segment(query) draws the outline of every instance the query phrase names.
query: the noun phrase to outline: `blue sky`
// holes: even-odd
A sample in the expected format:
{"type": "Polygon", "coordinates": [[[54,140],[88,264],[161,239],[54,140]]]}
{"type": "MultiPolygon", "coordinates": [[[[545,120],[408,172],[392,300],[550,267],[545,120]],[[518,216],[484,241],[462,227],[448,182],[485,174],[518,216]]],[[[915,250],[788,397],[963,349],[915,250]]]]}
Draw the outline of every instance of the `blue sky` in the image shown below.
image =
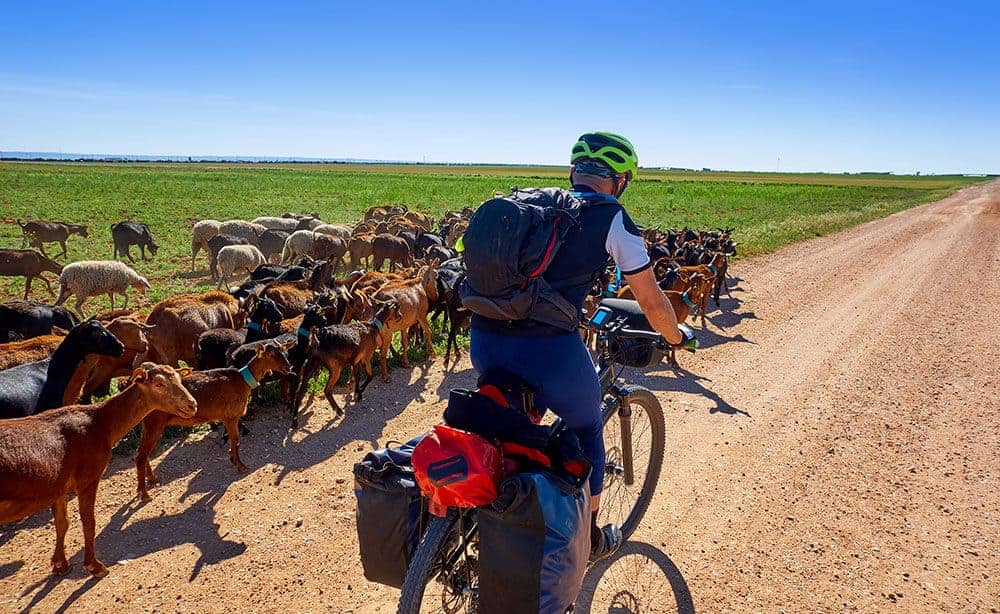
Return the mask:
{"type": "Polygon", "coordinates": [[[140,154],[253,155],[515,163],[564,163],[578,134],[593,129],[617,131],[633,139],[643,165],[773,170],[793,171],[1000,172],[1000,3],[702,2],[542,2],[266,2],[4,2],[0,9],[0,150],[140,154]]]}

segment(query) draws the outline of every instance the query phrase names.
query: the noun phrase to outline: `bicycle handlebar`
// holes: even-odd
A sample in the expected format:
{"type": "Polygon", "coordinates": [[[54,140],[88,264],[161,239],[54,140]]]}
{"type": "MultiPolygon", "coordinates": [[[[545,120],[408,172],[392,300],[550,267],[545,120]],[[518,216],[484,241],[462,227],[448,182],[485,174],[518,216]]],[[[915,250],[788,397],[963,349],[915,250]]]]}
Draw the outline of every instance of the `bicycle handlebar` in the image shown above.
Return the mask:
{"type": "Polygon", "coordinates": [[[657,332],[638,329],[623,328],[617,329],[616,334],[628,337],[654,342],[661,342],[668,344],[663,337],[657,332]]]}

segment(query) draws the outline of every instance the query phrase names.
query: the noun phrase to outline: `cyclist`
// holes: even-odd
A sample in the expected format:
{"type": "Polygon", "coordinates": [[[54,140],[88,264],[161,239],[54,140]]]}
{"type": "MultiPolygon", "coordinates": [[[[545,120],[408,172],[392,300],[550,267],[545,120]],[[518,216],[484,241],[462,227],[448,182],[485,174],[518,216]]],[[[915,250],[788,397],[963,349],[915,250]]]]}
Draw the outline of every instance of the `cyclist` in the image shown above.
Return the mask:
{"type": "MultiPolygon", "coordinates": [[[[605,270],[609,254],[618,266],[653,328],[672,344],[679,345],[684,340],[672,308],[656,283],[644,242],[635,224],[617,200],[637,174],[638,160],[633,145],[620,135],[604,132],[583,134],[572,149],[570,183],[577,198],[599,201],[604,204],[581,209],[576,226],[572,229],[544,274],[544,278],[579,310],[598,276],[605,270]]],[[[590,355],[579,334],[532,320],[500,321],[474,314],[472,318],[470,356],[476,370],[504,369],[518,375],[534,388],[538,406],[552,410],[576,433],[592,466],[590,489],[592,497],[591,561],[612,555],[621,546],[622,536],[619,526],[597,527],[605,467],[605,454],[600,407],[600,386],[590,355]]]]}

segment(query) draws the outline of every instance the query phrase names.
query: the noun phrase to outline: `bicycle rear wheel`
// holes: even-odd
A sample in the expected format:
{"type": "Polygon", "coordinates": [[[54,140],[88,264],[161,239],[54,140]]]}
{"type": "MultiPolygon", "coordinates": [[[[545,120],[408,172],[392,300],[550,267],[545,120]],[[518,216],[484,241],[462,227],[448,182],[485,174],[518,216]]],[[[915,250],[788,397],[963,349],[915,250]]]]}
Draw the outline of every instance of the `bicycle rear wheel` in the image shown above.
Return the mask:
{"type": "Polygon", "coordinates": [[[477,611],[478,567],[477,560],[471,551],[474,545],[466,543],[464,549],[459,535],[461,515],[455,510],[449,510],[447,517],[432,517],[414,554],[405,577],[397,613],[402,614],[437,613],[453,614],[458,613],[473,613],[477,611]]]}
{"type": "Polygon", "coordinates": [[[630,410],[625,417],[612,408],[605,421],[604,436],[606,452],[606,463],[604,486],[598,523],[602,526],[609,523],[619,525],[626,541],[639,525],[653,497],[661,473],[665,444],[665,428],[662,407],[650,390],[639,386],[628,386],[623,389],[630,410]]]}

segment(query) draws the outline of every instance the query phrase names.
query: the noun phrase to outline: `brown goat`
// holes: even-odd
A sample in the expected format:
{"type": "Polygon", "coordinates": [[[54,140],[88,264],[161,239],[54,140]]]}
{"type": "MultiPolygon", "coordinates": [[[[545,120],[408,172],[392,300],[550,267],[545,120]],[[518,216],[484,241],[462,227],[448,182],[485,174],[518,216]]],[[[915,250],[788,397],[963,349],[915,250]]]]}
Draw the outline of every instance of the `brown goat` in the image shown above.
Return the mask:
{"type": "Polygon", "coordinates": [[[402,359],[405,367],[410,367],[408,355],[410,327],[416,324],[422,330],[429,358],[435,358],[434,349],[432,345],[430,328],[427,317],[430,302],[438,300],[438,294],[436,278],[436,261],[432,264],[419,269],[417,278],[388,285],[380,289],[374,298],[381,301],[395,301],[398,305],[400,317],[383,328],[380,335],[380,367],[383,380],[389,382],[387,362],[388,353],[395,332],[401,332],[402,359]]]}
{"type": "Polygon", "coordinates": [[[127,376],[146,353],[149,347],[146,332],[151,331],[153,327],[128,318],[123,317],[114,319],[106,324],[106,328],[123,344],[124,350],[121,356],[114,356],[94,354],[88,356],[81,362],[66,388],[64,395],[64,404],[73,404],[88,401],[93,394],[107,395],[112,378],[127,376]]]}
{"type": "Polygon", "coordinates": [[[198,402],[197,412],[185,416],[158,411],[151,412],[143,419],[141,441],[136,455],[137,483],[138,494],[144,501],[149,499],[146,483],[157,483],[158,479],[153,471],[149,462],[150,455],[167,425],[191,426],[219,421],[224,424],[230,443],[230,456],[232,462],[239,472],[247,470],[239,456],[239,419],[245,414],[251,390],[270,373],[287,374],[292,370],[281,344],[270,342],[257,350],[256,354],[244,368],[223,368],[188,373],[183,379],[183,385],[198,402]]]}
{"type": "Polygon", "coordinates": [[[304,313],[307,303],[314,302],[317,293],[325,288],[332,275],[332,266],[329,262],[323,261],[313,271],[309,279],[294,281],[277,281],[270,283],[259,293],[260,297],[269,299],[275,302],[282,313],[282,317],[286,319],[295,317],[304,313]]]}
{"type": "Polygon", "coordinates": [[[344,264],[343,258],[347,254],[348,248],[348,243],[343,238],[317,233],[313,243],[312,255],[314,259],[328,261],[333,263],[333,272],[335,272],[339,266],[344,264]]]}
{"type": "Polygon", "coordinates": [[[59,275],[62,271],[62,266],[35,250],[13,249],[0,249],[0,276],[14,277],[19,276],[25,277],[24,300],[28,299],[32,281],[37,277],[45,283],[50,295],[55,296],[48,279],[42,276],[41,272],[50,272],[59,275]]]}
{"type": "Polygon", "coordinates": [[[149,350],[144,360],[175,366],[182,360],[191,365],[196,363],[195,345],[198,337],[201,333],[213,328],[242,328],[245,319],[237,300],[228,294],[221,292],[208,292],[197,295],[186,295],[165,300],[155,305],[146,320],[146,324],[155,327],[149,331],[147,335],[149,350]]]}
{"type": "Polygon", "coordinates": [[[60,331],[56,334],[44,335],[19,341],[0,344],[0,370],[2,370],[48,358],[65,338],[66,331],[55,327],[53,331],[60,331]]]}
{"type": "Polygon", "coordinates": [[[67,516],[67,500],[70,493],[77,493],[84,538],[84,568],[96,577],[107,575],[108,570],[95,554],[95,501],[100,480],[111,458],[113,446],[154,408],[178,416],[193,416],[197,408],[196,401],[182,385],[179,373],[168,366],[145,365],[135,370],[127,387],[120,393],[102,402],[89,406],[72,406],[51,410],[29,417],[0,421],[0,524],[20,520],[51,506],[56,532],[56,546],[50,563],[54,574],[64,574],[70,569],[65,553],[64,541],[69,522],[67,516]]]}
{"type": "Polygon", "coordinates": [[[372,242],[374,235],[369,233],[364,234],[354,234],[348,241],[347,247],[350,255],[350,265],[352,269],[356,269],[363,264],[366,266],[372,254],[372,242]]]}
{"type": "Polygon", "coordinates": [[[404,239],[391,234],[383,233],[375,236],[372,241],[373,268],[377,271],[381,269],[383,264],[387,259],[390,263],[390,271],[393,265],[409,266],[412,261],[412,255],[409,245],[404,239]]]}
{"type": "Polygon", "coordinates": [[[29,221],[24,223],[17,221],[23,233],[22,248],[27,245],[38,249],[43,255],[47,256],[44,249],[44,243],[59,242],[63,251],[55,257],[65,257],[67,253],[66,240],[74,234],[88,238],[88,226],[63,222],[45,221],[29,221]]]}
{"type": "Polygon", "coordinates": [[[315,342],[309,347],[300,374],[299,385],[291,405],[293,427],[297,425],[297,413],[310,380],[322,370],[327,370],[329,375],[324,391],[324,395],[339,417],[344,411],[333,397],[333,389],[339,381],[343,368],[351,368],[354,382],[354,401],[359,403],[363,392],[373,377],[371,362],[380,341],[380,334],[386,325],[399,319],[398,304],[390,301],[377,304],[374,317],[368,321],[322,327],[315,330],[315,342]],[[364,367],[367,377],[363,383],[358,371],[359,366],[364,367]]]}

